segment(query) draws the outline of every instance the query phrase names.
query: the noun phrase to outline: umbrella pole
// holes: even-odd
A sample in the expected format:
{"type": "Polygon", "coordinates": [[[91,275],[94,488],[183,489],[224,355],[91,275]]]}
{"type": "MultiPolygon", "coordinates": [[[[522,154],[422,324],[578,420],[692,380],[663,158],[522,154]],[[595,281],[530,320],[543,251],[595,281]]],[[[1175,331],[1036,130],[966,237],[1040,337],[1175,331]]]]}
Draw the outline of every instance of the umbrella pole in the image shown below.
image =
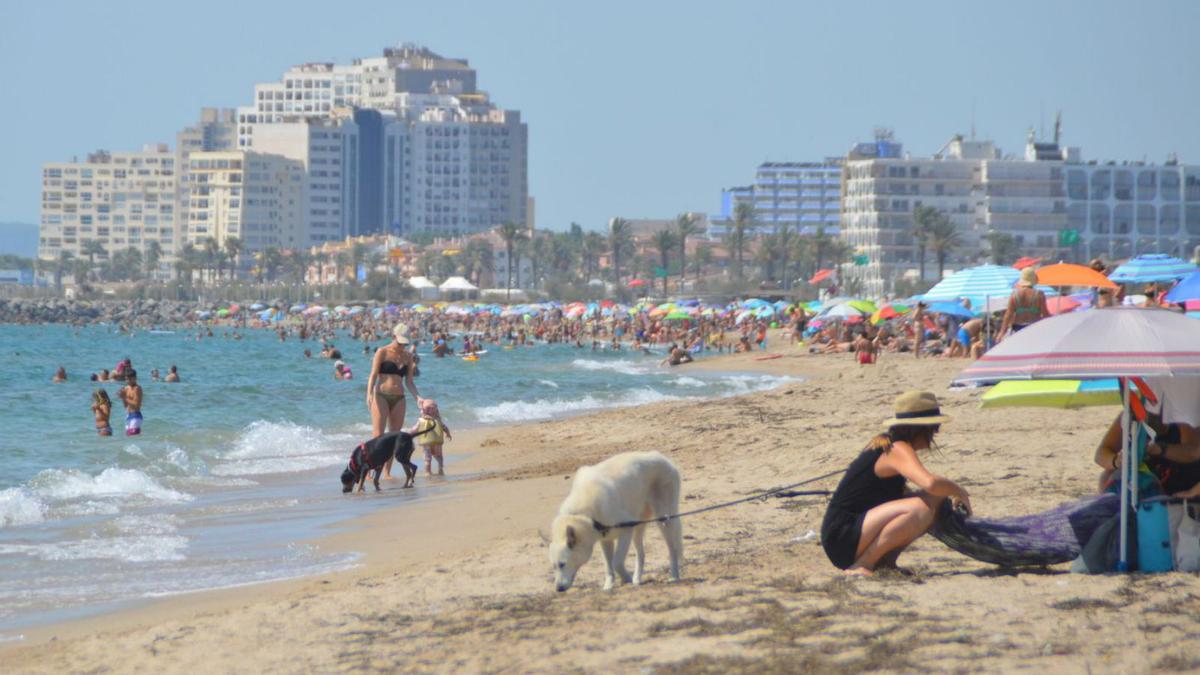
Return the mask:
{"type": "Polygon", "coordinates": [[[1123,404],[1121,417],[1122,431],[1121,466],[1119,487],[1120,491],[1119,540],[1120,550],[1119,554],[1118,571],[1125,572],[1129,571],[1129,566],[1127,558],[1128,544],[1128,519],[1130,503],[1130,478],[1134,475],[1131,471],[1133,463],[1130,459],[1130,392],[1129,381],[1125,378],[1121,379],[1122,400],[1123,404]]]}

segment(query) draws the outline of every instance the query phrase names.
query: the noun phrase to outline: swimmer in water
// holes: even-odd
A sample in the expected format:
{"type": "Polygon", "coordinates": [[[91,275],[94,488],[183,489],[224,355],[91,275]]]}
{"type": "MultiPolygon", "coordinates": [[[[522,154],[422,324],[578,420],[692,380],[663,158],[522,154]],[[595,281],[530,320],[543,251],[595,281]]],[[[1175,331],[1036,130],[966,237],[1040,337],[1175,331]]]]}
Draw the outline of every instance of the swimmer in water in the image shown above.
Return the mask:
{"type": "Polygon", "coordinates": [[[126,421],[126,436],[140,435],[143,420],[141,409],[143,401],[143,390],[137,382],[137,372],[130,367],[125,373],[126,377],[126,385],[118,391],[118,396],[124,404],[127,412],[126,421]]]}
{"type": "Polygon", "coordinates": [[[95,417],[95,425],[99,436],[112,436],[112,430],[110,422],[110,418],[112,406],[112,402],[105,389],[99,388],[94,391],[91,409],[94,413],[95,417]]]}
{"type": "Polygon", "coordinates": [[[57,383],[61,383],[67,381],[67,374],[64,367],[60,365],[57,369],[55,373],[52,378],[52,382],[57,383]]]}
{"type": "Polygon", "coordinates": [[[170,383],[177,383],[181,381],[178,374],[176,365],[172,364],[169,368],[168,373],[165,378],[165,382],[170,383]]]}

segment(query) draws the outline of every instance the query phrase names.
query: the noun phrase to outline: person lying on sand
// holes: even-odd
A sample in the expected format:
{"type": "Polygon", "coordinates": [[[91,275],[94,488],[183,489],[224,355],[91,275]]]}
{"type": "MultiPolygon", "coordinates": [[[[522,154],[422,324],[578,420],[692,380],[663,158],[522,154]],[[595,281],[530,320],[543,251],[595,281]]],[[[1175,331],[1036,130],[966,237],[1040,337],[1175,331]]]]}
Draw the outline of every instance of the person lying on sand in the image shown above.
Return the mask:
{"type": "Polygon", "coordinates": [[[830,561],[838,568],[852,574],[870,574],[877,568],[895,568],[899,554],[933,525],[938,508],[946,497],[970,513],[970,502],[968,492],[951,480],[931,473],[923,465],[917,453],[931,447],[941,425],[952,418],[942,414],[936,397],[930,392],[908,391],[895,400],[893,417],[885,422],[888,430],[872,439],[849,466],[830,501],[821,527],[821,543],[830,561]],[[914,493],[905,491],[906,480],[914,483],[921,491],[914,493]]]}

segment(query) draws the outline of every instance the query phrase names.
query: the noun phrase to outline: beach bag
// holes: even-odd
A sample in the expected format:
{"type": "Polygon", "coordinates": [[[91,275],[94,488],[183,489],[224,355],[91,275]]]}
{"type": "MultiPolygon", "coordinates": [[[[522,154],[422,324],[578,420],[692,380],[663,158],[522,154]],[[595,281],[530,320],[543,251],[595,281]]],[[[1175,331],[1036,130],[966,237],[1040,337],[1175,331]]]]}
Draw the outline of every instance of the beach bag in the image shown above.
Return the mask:
{"type": "Polygon", "coordinates": [[[1182,505],[1171,505],[1170,514],[1174,566],[1176,571],[1200,572],[1200,521],[1196,517],[1196,504],[1191,505],[1185,500],[1182,505]]]}
{"type": "Polygon", "coordinates": [[[1140,504],[1137,510],[1137,524],[1138,570],[1145,572],[1170,572],[1174,567],[1174,563],[1171,544],[1171,529],[1167,506],[1163,501],[1153,501],[1140,504]]]}

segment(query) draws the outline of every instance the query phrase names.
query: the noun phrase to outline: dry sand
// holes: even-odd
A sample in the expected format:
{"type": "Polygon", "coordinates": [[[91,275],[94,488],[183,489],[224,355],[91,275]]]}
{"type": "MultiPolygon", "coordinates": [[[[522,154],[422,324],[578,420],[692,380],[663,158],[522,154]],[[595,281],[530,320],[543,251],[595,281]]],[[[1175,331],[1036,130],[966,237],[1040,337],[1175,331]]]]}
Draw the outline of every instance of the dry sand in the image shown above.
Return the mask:
{"type": "Polygon", "coordinates": [[[1012,572],[970,560],[925,537],[900,559],[916,576],[843,577],[828,563],[815,537],[826,503],[819,497],[758,501],[686,518],[684,580],[665,584],[666,551],[657,532],[647,532],[648,584],[603,592],[599,551],[566,594],[555,594],[539,530],[547,527],[576,467],[630,449],[659,449],[677,462],[683,477],[684,509],[720,502],[844,467],[889,415],[892,398],[909,387],[933,389],[955,419],[941,433],[942,452],[928,455],[927,465],[970,489],[977,514],[994,516],[1034,512],[1091,492],[1097,472],[1090,454],[1115,410],[978,410],[977,392],[948,392],[945,385],[966,362],[886,355],[876,367],[859,367],[847,356],[807,356],[781,346],[784,358],[756,362],[751,355],[729,356],[683,367],[752,370],[807,378],[766,393],[713,401],[664,403],[564,420],[482,430],[448,445],[452,471],[482,474],[459,484],[452,497],[374,515],[321,545],[367,550],[366,564],[350,572],[288,583],[181,597],[105,617],[38,630],[0,652],[5,672],[322,672],[359,670],[421,672],[577,671],[650,672],[940,671],[1133,672],[1200,669],[1200,578],[1189,574],[1078,576],[1059,568],[1012,572]],[[473,452],[469,460],[454,462],[454,452],[473,452]]]}

